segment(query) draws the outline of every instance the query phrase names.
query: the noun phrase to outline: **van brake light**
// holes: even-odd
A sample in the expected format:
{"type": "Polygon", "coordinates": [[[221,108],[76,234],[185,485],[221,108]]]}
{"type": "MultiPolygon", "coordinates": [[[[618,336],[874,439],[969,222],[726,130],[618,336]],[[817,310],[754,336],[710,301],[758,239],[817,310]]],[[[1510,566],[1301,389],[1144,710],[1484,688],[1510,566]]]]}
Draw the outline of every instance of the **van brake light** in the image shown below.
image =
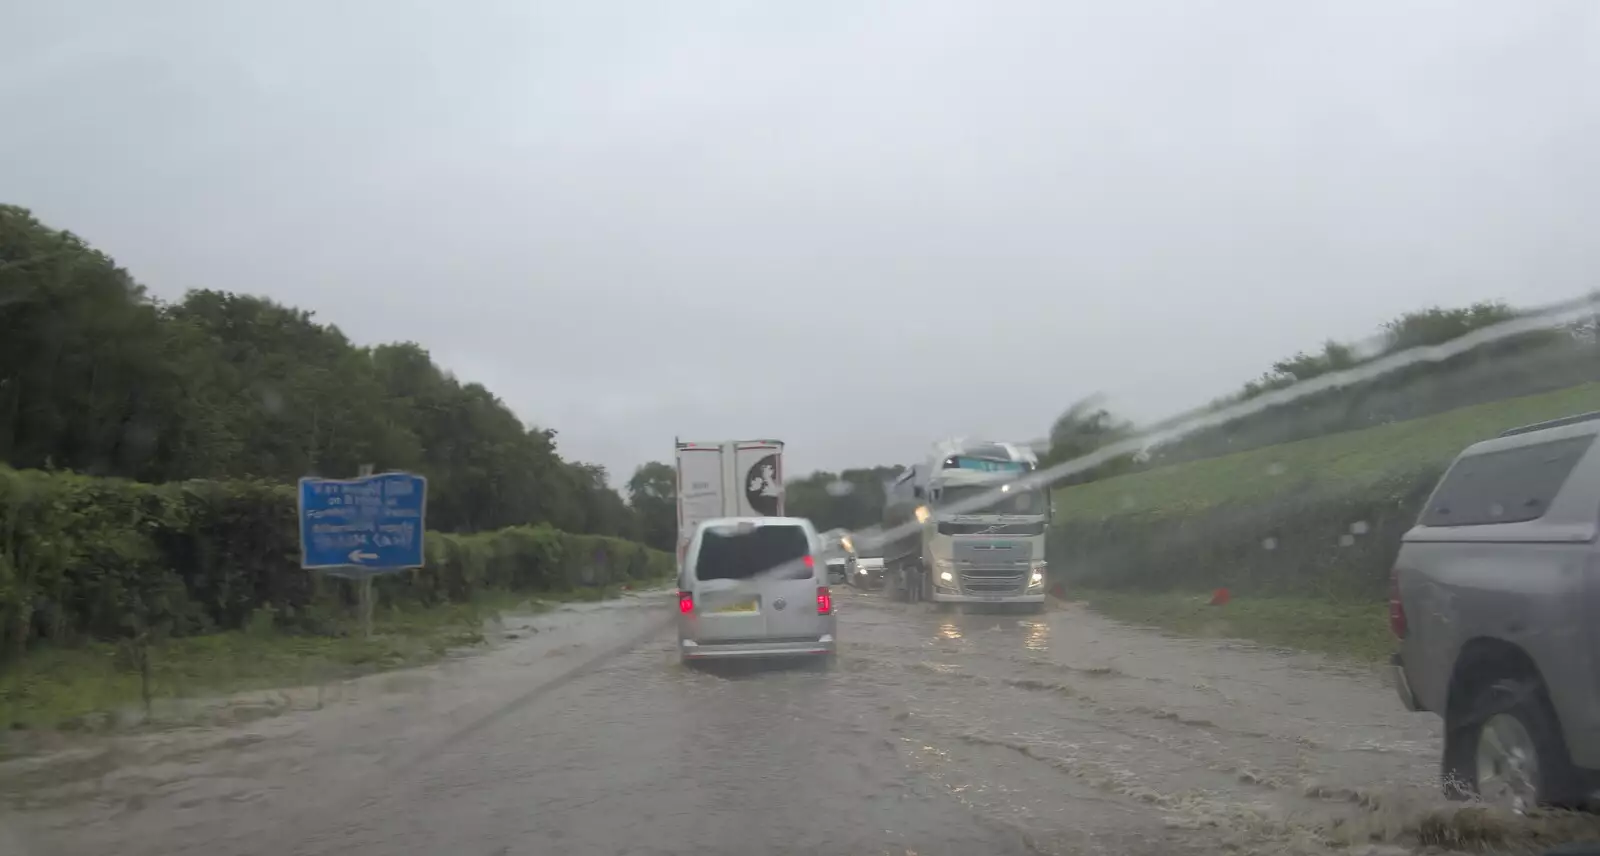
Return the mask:
{"type": "Polygon", "coordinates": [[[817,604],[817,611],[819,615],[826,615],[831,613],[833,609],[833,604],[830,591],[827,586],[818,586],[816,598],[817,604]]]}
{"type": "Polygon", "coordinates": [[[685,591],[679,591],[678,596],[678,602],[680,613],[687,614],[693,611],[693,596],[691,592],[685,591]]]}

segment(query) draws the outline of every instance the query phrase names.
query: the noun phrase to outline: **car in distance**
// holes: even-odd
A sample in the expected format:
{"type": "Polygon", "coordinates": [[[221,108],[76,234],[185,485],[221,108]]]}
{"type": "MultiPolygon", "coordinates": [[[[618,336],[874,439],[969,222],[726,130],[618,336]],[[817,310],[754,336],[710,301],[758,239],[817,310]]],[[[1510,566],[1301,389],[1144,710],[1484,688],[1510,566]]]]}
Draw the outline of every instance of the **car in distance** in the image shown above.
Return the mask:
{"type": "Polygon", "coordinates": [[[1396,688],[1407,709],[1434,712],[1445,720],[1442,779],[1448,797],[1481,799],[1519,811],[1538,805],[1574,806],[1585,803],[1600,779],[1600,591],[1600,446],[1599,411],[1517,428],[1463,450],[1433,489],[1416,525],[1404,535],[1391,577],[1390,624],[1400,646],[1392,661],[1396,688]]]}
{"type": "Polygon", "coordinates": [[[836,652],[836,614],[823,563],[817,559],[822,551],[821,539],[809,520],[791,517],[731,517],[705,521],[695,531],[687,547],[678,583],[678,630],[680,658],[685,662],[721,658],[814,657],[828,662],[836,652]]]}
{"type": "Polygon", "coordinates": [[[850,575],[849,581],[852,586],[864,590],[881,588],[884,580],[884,560],[880,557],[857,557],[855,572],[850,575]]]}

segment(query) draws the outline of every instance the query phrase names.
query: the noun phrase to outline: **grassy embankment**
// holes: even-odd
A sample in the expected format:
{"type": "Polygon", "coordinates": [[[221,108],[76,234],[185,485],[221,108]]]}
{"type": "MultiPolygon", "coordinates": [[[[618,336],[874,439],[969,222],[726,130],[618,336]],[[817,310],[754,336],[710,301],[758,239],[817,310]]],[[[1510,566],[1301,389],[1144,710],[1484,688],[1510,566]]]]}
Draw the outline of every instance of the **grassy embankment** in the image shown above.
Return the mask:
{"type": "MultiPolygon", "coordinates": [[[[313,686],[384,671],[427,664],[452,651],[485,645],[487,625],[503,615],[531,615],[570,601],[595,601],[619,595],[619,588],[612,586],[542,594],[485,593],[471,604],[380,606],[374,613],[372,638],[364,638],[355,619],[345,619],[333,633],[297,634],[282,631],[266,619],[242,630],[164,640],[149,646],[148,673],[150,700],[158,706],[175,699],[213,698],[249,691],[294,686],[313,686]]],[[[145,679],[128,647],[104,643],[35,650],[0,672],[0,720],[23,729],[96,730],[143,718],[145,679]]]]}
{"type": "Polygon", "coordinates": [[[1066,593],[1113,617],[1192,635],[1243,638],[1368,660],[1384,657],[1394,648],[1385,623],[1384,585],[1398,542],[1443,467],[1465,446],[1516,426],[1600,408],[1600,383],[1464,408],[1428,417],[1181,464],[1057,491],[1060,521],[1054,533],[1066,558],[1066,593]],[[1205,592],[1230,587],[1231,603],[1209,606],[1205,592]]]}

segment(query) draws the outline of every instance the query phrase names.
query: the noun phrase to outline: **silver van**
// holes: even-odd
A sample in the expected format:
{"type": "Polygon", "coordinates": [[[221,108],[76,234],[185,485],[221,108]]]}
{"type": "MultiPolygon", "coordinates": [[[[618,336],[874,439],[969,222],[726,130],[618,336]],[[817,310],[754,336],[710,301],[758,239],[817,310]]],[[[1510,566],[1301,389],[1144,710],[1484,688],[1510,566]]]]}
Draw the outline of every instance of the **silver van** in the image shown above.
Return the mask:
{"type": "Polygon", "coordinates": [[[1521,811],[1537,804],[1574,805],[1584,803],[1600,781],[1600,537],[1600,413],[1590,413],[1514,429],[1465,449],[1443,475],[1413,528],[1405,534],[1393,570],[1389,620],[1401,648],[1393,660],[1396,687],[1406,708],[1441,715],[1445,728],[1441,778],[1448,796],[1481,799],[1521,811]]]}
{"type": "Polygon", "coordinates": [[[818,533],[808,520],[789,517],[741,517],[712,519],[701,524],[692,536],[679,571],[678,629],[680,658],[686,662],[703,659],[802,656],[830,660],[836,651],[836,614],[823,563],[818,559],[823,547],[818,533]]]}

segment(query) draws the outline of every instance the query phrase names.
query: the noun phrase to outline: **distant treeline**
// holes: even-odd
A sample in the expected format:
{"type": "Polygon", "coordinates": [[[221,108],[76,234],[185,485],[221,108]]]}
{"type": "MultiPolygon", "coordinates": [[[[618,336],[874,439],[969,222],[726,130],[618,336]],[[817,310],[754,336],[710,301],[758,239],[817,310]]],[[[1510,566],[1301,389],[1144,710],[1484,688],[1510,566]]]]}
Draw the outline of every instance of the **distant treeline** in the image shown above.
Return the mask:
{"type": "Polygon", "coordinates": [[[899,464],[865,469],[850,469],[838,473],[819,471],[802,478],[788,480],[786,487],[786,502],[789,514],[809,518],[822,531],[842,527],[856,532],[880,524],[888,484],[905,469],[899,464]]]}
{"type": "MultiPolygon", "coordinates": [[[[18,469],[64,470],[157,483],[191,479],[260,479],[285,484],[305,475],[351,476],[364,464],[429,476],[429,527],[446,532],[471,532],[542,523],[567,532],[617,536],[670,546],[671,507],[647,501],[649,520],[609,487],[602,467],[561,458],[553,429],[526,425],[488,389],[450,376],[414,342],[357,347],[336,327],[315,321],[312,313],[256,297],[211,290],[193,290],[175,304],[156,300],[113,260],[71,233],[47,227],[19,206],[0,206],[0,462],[18,469]]],[[[633,483],[662,481],[653,470],[633,483]]]]}

